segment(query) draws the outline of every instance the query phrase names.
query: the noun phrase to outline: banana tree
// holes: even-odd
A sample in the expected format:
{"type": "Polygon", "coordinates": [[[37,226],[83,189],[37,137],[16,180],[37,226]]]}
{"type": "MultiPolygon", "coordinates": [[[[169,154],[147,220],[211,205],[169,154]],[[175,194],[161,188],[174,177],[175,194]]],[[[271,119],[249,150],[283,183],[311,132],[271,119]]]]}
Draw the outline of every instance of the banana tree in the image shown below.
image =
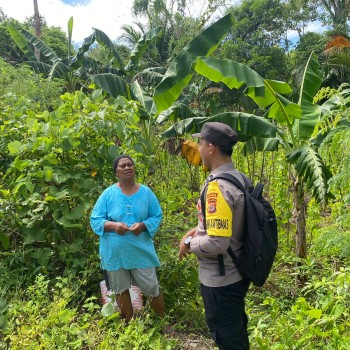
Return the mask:
{"type": "Polygon", "coordinates": [[[306,257],[306,231],[305,224],[306,208],[304,184],[310,189],[313,197],[324,204],[331,195],[328,190],[328,180],[332,176],[312,142],[312,135],[315,127],[320,120],[321,114],[320,106],[314,104],[313,99],[321,84],[322,80],[317,57],[312,53],[309,58],[304,71],[298,102],[294,103],[283,96],[292,93],[290,86],[285,82],[263,79],[258,73],[246,66],[234,61],[203,57],[197,58],[194,68],[196,72],[212,81],[224,83],[230,88],[240,89],[245,88],[244,93],[252,99],[261,108],[266,110],[265,118],[237,112],[225,113],[212,116],[199,121],[192,118],[177,122],[164,133],[163,137],[172,137],[189,132],[198,131],[201,125],[207,121],[222,121],[236,129],[241,136],[241,140],[259,140],[263,142],[251,142],[250,149],[273,150],[279,145],[285,149],[287,162],[293,164],[294,211],[296,216],[296,256],[302,258],[306,257]],[[267,125],[264,130],[261,125],[267,125]],[[273,120],[273,125],[269,120],[273,120]]]}
{"type": "Polygon", "coordinates": [[[13,24],[8,24],[8,29],[12,38],[28,59],[27,63],[37,72],[48,76],[49,80],[56,78],[65,80],[68,91],[73,92],[85,84],[89,79],[93,79],[95,83],[106,89],[107,92],[119,95],[123,95],[129,98],[131,97],[125,81],[128,75],[134,74],[143,55],[153,41],[159,36],[160,28],[153,29],[143,35],[135,46],[128,61],[125,66],[113,43],[107,35],[98,29],[94,28],[92,34],[85,38],[82,45],[78,50],[74,58],[71,54],[71,42],[73,26],[73,16],[68,20],[68,57],[64,59],[59,58],[51,48],[46,45],[43,41],[31,33],[23,29],[19,31],[13,24]],[[106,65],[86,55],[95,41],[109,50],[110,60],[110,64],[106,65]],[[52,64],[48,64],[38,61],[32,49],[33,47],[50,60],[52,64]]]}
{"type": "MultiPolygon", "coordinates": [[[[144,114],[144,128],[146,140],[150,140],[155,137],[154,126],[165,123],[170,120],[186,119],[190,117],[196,117],[195,113],[184,103],[181,93],[188,83],[192,76],[192,67],[195,63],[197,57],[205,55],[206,56],[210,55],[220,43],[232,26],[233,22],[231,15],[226,15],[201,32],[186,45],[172,62],[159,83],[156,87],[152,95],[147,95],[139,84],[137,79],[132,85],[132,89],[133,93],[141,104],[144,114]],[[174,102],[179,99],[177,103],[174,102]]],[[[153,144],[159,145],[159,141],[153,144]]]]}
{"type": "Polygon", "coordinates": [[[42,40],[31,33],[23,29],[19,30],[14,25],[10,23],[7,25],[9,33],[16,44],[24,54],[28,60],[26,63],[36,72],[48,76],[50,80],[55,78],[62,79],[66,82],[66,87],[68,91],[73,92],[76,88],[79,79],[69,67],[71,60],[71,52],[72,42],[71,42],[73,26],[73,18],[71,17],[68,22],[68,57],[64,59],[59,58],[53,50],[45,44],[42,40]],[[48,58],[51,63],[51,65],[39,61],[31,47],[35,47],[35,51],[48,58]]]}

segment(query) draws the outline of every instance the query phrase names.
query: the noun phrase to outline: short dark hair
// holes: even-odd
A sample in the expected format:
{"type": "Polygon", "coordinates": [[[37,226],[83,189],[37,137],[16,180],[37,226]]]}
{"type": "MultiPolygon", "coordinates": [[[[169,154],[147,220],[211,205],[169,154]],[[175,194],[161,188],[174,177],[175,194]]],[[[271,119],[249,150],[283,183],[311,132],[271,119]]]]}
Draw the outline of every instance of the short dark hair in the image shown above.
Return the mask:
{"type": "Polygon", "coordinates": [[[219,152],[223,155],[226,155],[231,157],[233,153],[233,149],[232,147],[230,148],[225,147],[218,145],[213,144],[221,151],[219,152]]]}

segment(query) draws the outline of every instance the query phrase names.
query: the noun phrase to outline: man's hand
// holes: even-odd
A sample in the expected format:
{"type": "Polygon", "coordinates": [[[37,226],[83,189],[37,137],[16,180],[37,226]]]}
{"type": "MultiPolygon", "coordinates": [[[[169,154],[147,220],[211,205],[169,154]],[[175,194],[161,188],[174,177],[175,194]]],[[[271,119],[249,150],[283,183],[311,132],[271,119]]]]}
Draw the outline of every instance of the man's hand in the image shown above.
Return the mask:
{"type": "Polygon", "coordinates": [[[134,235],[138,235],[142,232],[146,230],[146,227],[144,223],[142,222],[137,222],[139,223],[135,223],[127,229],[129,229],[129,230],[133,232],[134,235]]]}
{"type": "Polygon", "coordinates": [[[195,236],[196,230],[196,228],[194,228],[186,233],[186,235],[182,238],[179,246],[179,250],[178,257],[181,259],[186,256],[186,255],[191,253],[190,248],[191,247],[186,246],[184,242],[185,242],[186,237],[191,236],[195,236]]]}

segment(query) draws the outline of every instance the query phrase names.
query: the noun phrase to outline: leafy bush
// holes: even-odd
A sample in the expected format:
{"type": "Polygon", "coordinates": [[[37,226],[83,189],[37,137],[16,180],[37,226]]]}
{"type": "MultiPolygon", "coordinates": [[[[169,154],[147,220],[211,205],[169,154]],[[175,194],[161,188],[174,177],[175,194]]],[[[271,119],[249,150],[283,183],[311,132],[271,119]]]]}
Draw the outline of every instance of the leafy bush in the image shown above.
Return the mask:
{"type": "Polygon", "coordinates": [[[63,90],[61,81],[53,81],[49,84],[47,80],[41,76],[33,72],[32,69],[24,64],[14,67],[6,63],[0,57],[0,79],[1,83],[0,88],[0,96],[4,96],[10,106],[12,100],[14,102],[19,99],[25,99],[29,102],[30,109],[52,110],[58,107],[62,102],[59,97],[63,90]]]}
{"type": "Polygon", "coordinates": [[[96,302],[96,297],[89,297],[78,307],[75,300],[79,297],[79,289],[83,287],[76,279],[58,278],[52,281],[47,280],[44,276],[38,275],[33,285],[29,286],[22,298],[16,297],[8,307],[7,326],[4,332],[4,340],[11,344],[11,349],[75,349],[80,350],[85,348],[90,349],[153,349],[157,350],[172,349],[176,341],[161,336],[161,323],[154,325],[151,318],[146,315],[141,319],[136,319],[125,325],[124,321],[119,320],[117,312],[113,318],[105,319],[99,311],[100,307],[96,302]]]}

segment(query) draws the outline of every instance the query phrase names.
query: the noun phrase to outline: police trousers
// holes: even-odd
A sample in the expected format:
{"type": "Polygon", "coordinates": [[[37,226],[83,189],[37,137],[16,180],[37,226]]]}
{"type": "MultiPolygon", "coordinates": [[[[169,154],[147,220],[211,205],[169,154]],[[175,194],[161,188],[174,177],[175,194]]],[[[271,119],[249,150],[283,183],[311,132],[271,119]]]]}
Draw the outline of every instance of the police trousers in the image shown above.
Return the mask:
{"type": "Polygon", "coordinates": [[[244,299],[249,287],[249,282],[242,280],[238,282],[224,287],[208,287],[201,284],[201,292],[205,309],[206,321],[213,339],[220,350],[249,350],[249,344],[247,328],[248,320],[245,311],[245,303],[244,299]]]}

